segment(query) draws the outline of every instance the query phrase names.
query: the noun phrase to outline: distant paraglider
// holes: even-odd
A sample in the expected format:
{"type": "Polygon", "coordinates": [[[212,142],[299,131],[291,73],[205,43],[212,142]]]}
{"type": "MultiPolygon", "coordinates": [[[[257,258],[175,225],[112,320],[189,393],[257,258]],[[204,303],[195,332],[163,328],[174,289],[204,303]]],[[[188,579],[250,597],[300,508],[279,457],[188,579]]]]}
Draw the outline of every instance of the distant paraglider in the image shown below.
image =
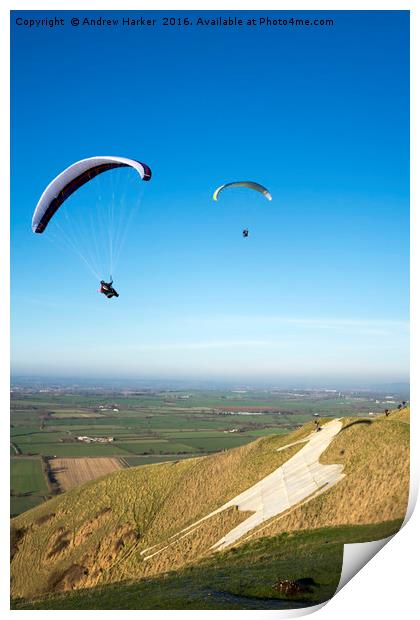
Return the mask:
{"type": "Polygon", "coordinates": [[[219,187],[214,191],[213,196],[213,200],[217,201],[221,192],[228,188],[237,188],[242,187],[251,189],[258,192],[262,194],[270,201],[272,200],[272,196],[267,188],[260,184],[252,181],[239,181],[237,182],[232,182],[224,184],[219,187]]]}
{"type": "MultiPolygon", "coordinates": [[[[219,196],[225,189],[232,188],[246,188],[251,189],[263,195],[268,201],[272,201],[272,196],[268,189],[262,185],[256,182],[252,181],[237,181],[235,182],[225,183],[216,189],[213,194],[213,200],[218,201],[219,196]]],[[[249,235],[249,229],[245,227],[242,231],[243,238],[247,238],[249,235]]]]}

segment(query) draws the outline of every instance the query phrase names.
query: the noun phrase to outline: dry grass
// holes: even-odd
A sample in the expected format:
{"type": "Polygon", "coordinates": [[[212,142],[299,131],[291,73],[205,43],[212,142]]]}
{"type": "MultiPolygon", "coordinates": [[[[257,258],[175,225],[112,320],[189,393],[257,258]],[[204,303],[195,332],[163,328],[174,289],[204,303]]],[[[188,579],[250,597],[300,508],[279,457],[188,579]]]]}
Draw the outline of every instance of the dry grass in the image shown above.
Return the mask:
{"type": "Polygon", "coordinates": [[[410,421],[410,408],[408,407],[400,410],[396,410],[390,413],[389,418],[395,420],[395,419],[403,421],[407,423],[411,422],[410,421]]]}
{"type": "Polygon", "coordinates": [[[162,552],[156,553],[155,549],[150,552],[157,554],[144,562],[143,570],[143,574],[148,576],[176,569],[192,563],[199,558],[211,553],[210,549],[212,544],[245,519],[249,517],[251,513],[238,511],[236,507],[231,507],[221,513],[217,514],[185,533],[180,537],[169,541],[169,545],[163,548],[162,552]]]}
{"type": "Polygon", "coordinates": [[[91,457],[87,458],[58,458],[50,459],[49,463],[51,471],[57,481],[59,486],[62,491],[67,491],[77,486],[123,468],[124,466],[120,459],[113,457],[91,457]]]}

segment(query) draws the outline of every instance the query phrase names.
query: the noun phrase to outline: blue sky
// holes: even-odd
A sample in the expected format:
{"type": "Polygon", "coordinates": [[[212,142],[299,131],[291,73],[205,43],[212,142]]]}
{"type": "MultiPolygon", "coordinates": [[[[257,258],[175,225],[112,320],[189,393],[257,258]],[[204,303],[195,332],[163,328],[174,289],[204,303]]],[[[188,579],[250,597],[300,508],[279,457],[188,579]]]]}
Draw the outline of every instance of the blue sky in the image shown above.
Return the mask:
{"type": "MultiPolygon", "coordinates": [[[[408,379],[409,129],[409,12],[282,12],[281,16],[334,18],[334,27],[212,28],[71,27],[71,16],[162,17],[158,12],[19,12],[12,13],[12,370],[17,373],[149,378],[227,378],[235,381],[316,382],[404,381],[408,379]],[[109,301],[96,293],[98,283],[76,255],[61,250],[44,235],[33,235],[30,225],[33,209],[47,182],[73,161],[95,155],[120,155],[145,161],[153,170],[153,179],[140,188],[119,170],[118,189],[127,181],[127,190],[113,198],[121,213],[128,212],[141,193],[141,203],[132,220],[114,279],[121,298],[109,301]],[[248,178],[267,185],[273,196],[272,204],[248,190],[227,192],[214,204],[211,193],[220,183],[248,178]],[[66,17],[65,27],[28,29],[14,24],[15,18],[55,16],[66,17]],[[248,240],[241,237],[243,226],[251,228],[248,240]]],[[[109,172],[96,184],[73,196],[66,210],[81,223],[83,211],[95,213],[95,191],[100,191],[105,202],[115,189],[109,172]]],[[[170,13],[195,19],[199,13],[170,13]]],[[[243,12],[242,17],[259,17],[259,12],[243,12]]]]}

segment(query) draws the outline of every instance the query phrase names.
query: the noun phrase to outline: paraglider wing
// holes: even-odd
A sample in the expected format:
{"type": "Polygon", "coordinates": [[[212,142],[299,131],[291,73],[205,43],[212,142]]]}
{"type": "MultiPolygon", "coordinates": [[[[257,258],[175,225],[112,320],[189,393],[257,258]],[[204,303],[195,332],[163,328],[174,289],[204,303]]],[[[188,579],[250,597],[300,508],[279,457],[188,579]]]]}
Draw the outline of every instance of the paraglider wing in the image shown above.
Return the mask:
{"type": "Polygon", "coordinates": [[[251,181],[239,181],[237,182],[232,182],[224,184],[216,189],[213,195],[213,200],[217,201],[220,193],[227,188],[242,187],[248,188],[257,191],[262,194],[270,201],[273,199],[268,189],[258,183],[251,181]]]}
{"type": "Polygon", "coordinates": [[[59,208],[67,198],[83,185],[98,175],[108,170],[120,167],[132,167],[137,171],[142,180],[147,181],[151,179],[151,170],[147,165],[138,161],[122,157],[106,156],[99,156],[81,160],[73,164],[58,175],[47,187],[39,200],[33,215],[32,224],[32,229],[34,233],[42,233],[46,228],[50,220],[59,208]]]}

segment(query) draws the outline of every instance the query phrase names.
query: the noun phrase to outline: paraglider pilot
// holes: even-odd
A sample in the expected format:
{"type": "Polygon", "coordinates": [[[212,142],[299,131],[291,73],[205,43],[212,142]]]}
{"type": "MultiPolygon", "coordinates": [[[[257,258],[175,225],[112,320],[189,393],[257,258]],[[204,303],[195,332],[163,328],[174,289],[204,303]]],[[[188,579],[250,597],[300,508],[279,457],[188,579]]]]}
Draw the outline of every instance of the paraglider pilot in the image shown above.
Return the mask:
{"type": "Polygon", "coordinates": [[[103,280],[100,283],[100,288],[99,292],[105,295],[109,299],[113,297],[119,297],[119,295],[112,285],[114,280],[110,279],[112,280],[108,283],[103,280]]]}

